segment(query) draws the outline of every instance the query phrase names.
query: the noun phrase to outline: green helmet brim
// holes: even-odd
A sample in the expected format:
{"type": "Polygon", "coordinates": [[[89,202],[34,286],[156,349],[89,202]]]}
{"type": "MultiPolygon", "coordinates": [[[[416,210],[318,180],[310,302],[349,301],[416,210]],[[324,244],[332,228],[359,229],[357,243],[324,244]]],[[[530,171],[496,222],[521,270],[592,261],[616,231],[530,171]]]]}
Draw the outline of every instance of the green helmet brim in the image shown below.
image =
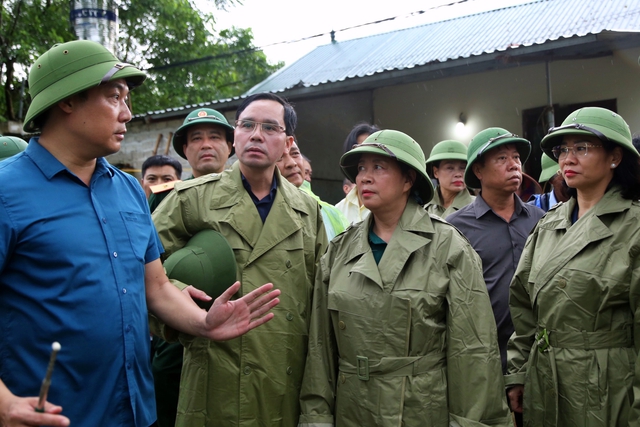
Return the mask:
{"type": "Polygon", "coordinates": [[[364,142],[343,155],[340,160],[340,165],[344,175],[352,182],[356,182],[358,162],[361,155],[366,153],[380,155],[392,158],[407,165],[416,171],[416,181],[413,186],[424,203],[428,202],[433,198],[434,190],[432,183],[426,172],[424,154],[418,143],[402,132],[391,130],[384,130],[376,132],[368,137],[364,142]]]}

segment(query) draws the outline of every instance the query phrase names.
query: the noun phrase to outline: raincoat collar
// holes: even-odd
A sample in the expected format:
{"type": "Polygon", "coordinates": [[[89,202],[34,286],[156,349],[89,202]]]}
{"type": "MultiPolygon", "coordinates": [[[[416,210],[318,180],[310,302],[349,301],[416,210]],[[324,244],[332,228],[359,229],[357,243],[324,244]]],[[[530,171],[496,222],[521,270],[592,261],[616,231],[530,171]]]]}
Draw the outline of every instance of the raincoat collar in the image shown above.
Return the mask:
{"type": "Polygon", "coordinates": [[[572,198],[567,202],[556,206],[551,212],[558,211],[555,216],[549,215],[549,220],[544,220],[539,224],[540,229],[566,233],[562,239],[568,239],[573,243],[570,245],[560,245],[550,250],[547,256],[544,269],[540,271],[534,291],[534,299],[539,290],[547,284],[565,264],[578,255],[589,244],[600,241],[612,236],[614,233],[602,219],[601,217],[608,214],[624,212],[631,207],[632,201],[624,199],[620,196],[620,187],[616,186],[606,192],[602,199],[591,209],[580,218],[575,224],[571,224],[571,214],[576,205],[576,199],[572,198]]]}
{"type": "Polygon", "coordinates": [[[407,204],[382,258],[380,263],[376,265],[368,240],[368,233],[372,225],[374,218],[373,214],[369,215],[363,222],[358,225],[349,251],[345,260],[346,264],[359,257],[351,269],[350,274],[356,273],[364,275],[378,285],[381,289],[391,290],[404,266],[413,253],[426,245],[433,239],[429,236],[435,232],[430,215],[414,201],[410,199],[407,204]]]}
{"type": "MultiPolygon", "coordinates": [[[[465,188],[457,194],[449,208],[453,208],[458,210],[466,206],[472,202],[476,198],[470,194],[467,188],[465,188]]],[[[431,202],[432,203],[444,208],[442,199],[440,195],[439,185],[434,193],[434,196],[431,202]]]]}
{"type": "Polygon", "coordinates": [[[253,201],[243,185],[240,171],[237,161],[228,173],[230,179],[224,179],[220,181],[220,191],[215,191],[210,203],[210,209],[229,209],[228,214],[220,221],[227,223],[254,248],[246,264],[250,264],[279,243],[302,228],[303,224],[295,211],[305,216],[310,215],[309,209],[302,199],[305,195],[287,181],[283,180],[276,167],[275,178],[277,182],[277,190],[274,201],[268,216],[263,224],[253,201]]]}

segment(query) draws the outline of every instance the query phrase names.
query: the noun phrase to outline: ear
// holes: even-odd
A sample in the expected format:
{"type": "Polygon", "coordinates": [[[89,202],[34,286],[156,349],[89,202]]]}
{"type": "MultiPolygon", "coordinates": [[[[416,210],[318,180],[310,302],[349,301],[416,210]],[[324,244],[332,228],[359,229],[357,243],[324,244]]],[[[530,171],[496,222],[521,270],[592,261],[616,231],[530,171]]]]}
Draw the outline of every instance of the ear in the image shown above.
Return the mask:
{"type": "Polygon", "coordinates": [[[411,169],[407,171],[405,185],[405,191],[410,191],[416,181],[416,171],[412,169],[411,169]]]}
{"type": "Polygon", "coordinates": [[[613,150],[611,154],[611,163],[614,164],[618,165],[620,164],[622,160],[623,154],[622,148],[618,146],[616,146],[613,150]]]}
{"type": "Polygon", "coordinates": [[[472,170],[475,175],[480,181],[482,180],[482,176],[481,167],[479,164],[475,163],[472,166],[472,170]]]}
{"type": "Polygon", "coordinates": [[[438,174],[439,170],[439,168],[435,166],[433,166],[432,169],[432,173],[434,178],[437,179],[439,178],[438,174]]]}
{"type": "Polygon", "coordinates": [[[285,145],[285,152],[288,152],[292,145],[294,141],[294,137],[292,136],[286,136],[285,145]]]}
{"type": "Polygon", "coordinates": [[[57,105],[62,111],[68,114],[72,113],[75,105],[76,105],[76,101],[74,95],[63,100],[58,102],[57,105]]]}
{"type": "Polygon", "coordinates": [[[232,143],[228,141],[227,143],[228,149],[228,153],[229,157],[231,154],[231,150],[232,152],[233,145],[232,143]]]}

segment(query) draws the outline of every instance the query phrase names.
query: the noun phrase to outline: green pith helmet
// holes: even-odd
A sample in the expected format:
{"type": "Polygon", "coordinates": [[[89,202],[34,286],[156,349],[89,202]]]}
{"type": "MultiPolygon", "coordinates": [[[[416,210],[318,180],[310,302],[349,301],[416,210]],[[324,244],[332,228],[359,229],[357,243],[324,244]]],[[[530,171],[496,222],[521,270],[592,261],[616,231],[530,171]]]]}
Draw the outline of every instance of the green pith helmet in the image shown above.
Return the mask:
{"type": "Polygon", "coordinates": [[[541,159],[541,166],[542,170],[538,182],[541,184],[547,181],[553,177],[560,170],[559,165],[554,159],[550,157],[545,153],[543,153],[541,159]]]}
{"type": "Polygon", "coordinates": [[[438,143],[434,146],[426,163],[426,169],[430,174],[433,164],[433,163],[445,160],[459,160],[467,162],[467,146],[461,142],[453,140],[446,140],[438,143]]]}
{"type": "MultiPolygon", "coordinates": [[[[209,229],[196,233],[188,242],[186,246],[170,255],[163,264],[168,277],[192,286],[205,292],[215,300],[230,286],[236,281],[236,260],[232,249],[227,241],[219,232],[209,229]]],[[[213,302],[195,301],[202,307],[208,309],[213,302]]]]}
{"type": "Polygon", "coordinates": [[[367,137],[363,143],[344,154],[340,160],[340,165],[345,176],[353,182],[356,182],[358,160],[362,154],[367,153],[376,154],[393,158],[409,166],[416,171],[416,181],[413,187],[417,190],[422,201],[426,203],[432,199],[434,191],[431,181],[426,172],[424,153],[419,144],[409,136],[399,131],[391,130],[383,130],[374,133],[367,137]]]}
{"type": "Polygon", "coordinates": [[[22,139],[17,137],[5,136],[0,136],[0,162],[15,155],[23,151],[27,148],[27,143],[22,139]]]}
{"type": "Polygon", "coordinates": [[[25,132],[33,132],[38,130],[33,121],[52,106],[70,96],[114,79],[125,79],[131,88],[140,85],[146,79],[146,74],[130,64],[122,63],[105,47],[95,42],[84,40],[78,40],[65,43],[57,44],[38,58],[31,68],[28,80],[30,93],[32,101],[26,115],[23,128],[25,132]]]}
{"type": "MultiPolygon", "coordinates": [[[[187,141],[187,129],[191,126],[204,123],[214,124],[225,128],[226,134],[227,142],[233,144],[234,138],[234,127],[230,125],[224,115],[213,109],[201,108],[191,112],[185,119],[182,125],[178,128],[173,137],[172,141],[174,149],[181,157],[186,159],[183,148],[187,141]]],[[[232,144],[230,156],[234,154],[235,150],[232,144]]]]}
{"type": "Polygon", "coordinates": [[[639,157],[640,155],[633,145],[631,133],[628,125],[622,117],[610,110],[598,107],[584,107],[573,112],[564,120],[561,126],[550,129],[547,135],[542,139],[541,144],[542,150],[555,161],[557,162],[552,152],[553,147],[561,145],[564,135],[578,134],[594,136],[605,142],[608,140],[613,143],[619,145],[635,157],[639,157]]]}
{"type": "Polygon", "coordinates": [[[490,150],[502,145],[514,144],[520,155],[523,165],[529,155],[531,150],[531,145],[529,141],[502,128],[494,127],[483,130],[475,135],[469,144],[467,162],[464,179],[467,186],[473,188],[481,188],[480,182],[474,173],[472,167],[478,158],[490,150]]]}

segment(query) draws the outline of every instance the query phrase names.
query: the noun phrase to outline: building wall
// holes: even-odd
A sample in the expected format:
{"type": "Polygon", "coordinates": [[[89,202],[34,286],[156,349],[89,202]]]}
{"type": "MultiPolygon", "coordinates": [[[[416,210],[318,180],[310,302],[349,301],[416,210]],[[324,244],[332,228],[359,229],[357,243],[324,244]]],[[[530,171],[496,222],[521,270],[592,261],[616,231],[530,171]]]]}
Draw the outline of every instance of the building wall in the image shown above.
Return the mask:
{"type": "MultiPolygon", "coordinates": [[[[381,127],[400,130],[410,135],[420,143],[427,157],[434,144],[445,139],[458,139],[467,144],[474,134],[487,127],[500,126],[522,136],[522,111],[547,105],[545,64],[521,64],[516,67],[476,74],[387,87],[371,91],[364,91],[345,95],[294,101],[298,116],[297,135],[302,152],[312,160],[313,174],[312,186],[317,195],[332,204],[343,198],[341,184],[343,177],[338,165],[344,140],[354,124],[363,121],[372,122],[381,127]],[[456,134],[455,125],[461,112],[467,116],[466,135],[456,134]]],[[[615,52],[612,56],[592,59],[551,62],[550,68],[553,104],[565,105],[616,98],[619,113],[629,122],[632,133],[640,131],[640,67],[638,63],[640,49],[630,49],[615,52]]],[[[159,132],[165,136],[157,153],[164,153],[168,135],[182,124],[182,119],[146,124],[140,121],[131,123],[121,152],[109,157],[110,163],[127,163],[138,169],[146,157],[151,155],[159,132]]],[[[172,147],[168,154],[178,158],[172,147]]],[[[186,175],[191,170],[184,160],[186,175]]],[[[226,115],[231,120],[233,111],[226,115]]]]}

